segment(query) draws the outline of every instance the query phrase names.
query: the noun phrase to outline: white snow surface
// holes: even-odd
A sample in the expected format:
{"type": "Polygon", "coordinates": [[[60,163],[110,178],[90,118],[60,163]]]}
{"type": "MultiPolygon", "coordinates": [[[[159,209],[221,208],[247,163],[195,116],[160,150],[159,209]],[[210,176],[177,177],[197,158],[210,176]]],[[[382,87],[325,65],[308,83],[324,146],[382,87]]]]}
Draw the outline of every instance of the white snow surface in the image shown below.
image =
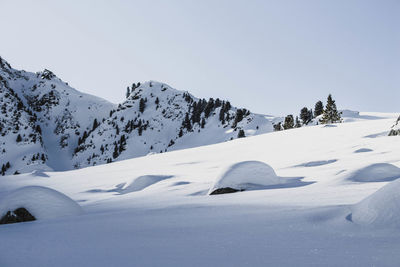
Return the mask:
{"type": "MultiPolygon", "coordinates": [[[[44,186],[64,193],[80,205],[85,212],[81,215],[0,226],[0,266],[232,266],[398,266],[400,261],[400,236],[398,220],[398,204],[399,180],[356,182],[348,180],[354,173],[379,163],[400,168],[400,138],[386,135],[399,114],[366,113],[360,112],[361,119],[328,127],[320,125],[264,134],[211,145],[146,156],[113,163],[64,172],[44,171],[14,176],[5,176],[0,178],[0,198],[19,188],[27,186],[44,186]],[[272,166],[276,175],[285,179],[296,179],[302,186],[268,186],[236,193],[211,196],[207,193],[228,166],[249,161],[258,161],[272,166]],[[142,178],[146,187],[136,191],[139,187],[124,192],[139,177],[159,177],[155,183],[149,183],[151,179],[142,178]],[[361,149],[368,153],[354,153],[361,149]]],[[[262,178],[255,175],[257,181],[262,178]]]]}
{"type": "Polygon", "coordinates": [[[396,180],[388,184],[376,192],[352,207],[351,220],[356,223],[362,225],[384,227],[393,227],[400,228],[400,180],[396,180]]]}
{"type": "Polygon", "coordinates": [[[67,196],[53,189],[40,186],[26,186],[28,187],[23,187],[4,196],[0,201],[0,217],[4,216],[7,211],[12,211],[22,207],[27,209],[37,220],[46,219],[57,218],[65,216],[77,215],[82,214],[83,210],[76,202],[67,196]]]}

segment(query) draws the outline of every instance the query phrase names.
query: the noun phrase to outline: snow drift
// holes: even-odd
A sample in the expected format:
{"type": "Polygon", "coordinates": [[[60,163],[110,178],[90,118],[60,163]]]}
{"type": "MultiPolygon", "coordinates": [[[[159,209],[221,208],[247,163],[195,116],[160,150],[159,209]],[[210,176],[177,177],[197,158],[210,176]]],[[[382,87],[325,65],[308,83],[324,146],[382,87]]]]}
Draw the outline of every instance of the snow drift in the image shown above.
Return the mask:
{"type": "Polygon", "coordinates": [[[23,187],[6,195],[0,202],[0,217],[4,216],[8,211],[17,209],[22,207],[26,209],[37,219],[47,219],[73,215],[78,215],[83,212],[82,208],[73,200],[67,196],[55,190],[46,187],[36,186],[29,186],[27,187],[23,187]]]}
{"type": "Polygon", "coordinates": [[[352,181],[359,182],[380,182],[391,181],[400,178],[400,168],[388,163],[376,163],[355,171],[348,179],[352,181]]]}
{"type": "Polygon", "coordinates": [[[396,180],[388,184],[377,191],[357,204],[352,207],[352,211],[351,218],[353,222],[361,225],[382,226],[389,226],[400,227],[400,180],[396,180]]]}
{"type": "Polygon", "coordinates": [[[272,186],[286,184],[293,182],[293,179],[284,178],[277,176],[273,168],[267,164],[259,161],[244,161],[232,165],[226,169],[222,175],[218,177],[214,184],[209,191],[209,194],[213,194],[216,190],[229,189],[227,193],[252,189],[260,189],[264,188],[268,186],[272,186]]]}
{"type": "Polygon", "coordinates": [[[121,194],[125,194],[133,192],[140,191],[154,184],[166,179],[172,178],[174,176],[168,175],[143,175],[145,176],[140,176],[136,178],[130,183],[128,185],[124,185],[120,190],[114,190],[118,192],[121,194]]]}

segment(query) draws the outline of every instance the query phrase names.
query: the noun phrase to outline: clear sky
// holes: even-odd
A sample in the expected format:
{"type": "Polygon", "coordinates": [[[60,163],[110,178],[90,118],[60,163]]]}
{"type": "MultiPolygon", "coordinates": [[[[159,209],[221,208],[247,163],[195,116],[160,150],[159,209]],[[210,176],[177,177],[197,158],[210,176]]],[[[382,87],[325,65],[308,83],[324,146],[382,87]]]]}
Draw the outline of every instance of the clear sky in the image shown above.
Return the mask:
{"type": "Polygon", "coordinates": [[[317,100],[325,100],[328,93],[332,93],[339,107],[356,110],[396,112],[400,111],[400,0],[368,1],[339,0],[335,1],[321,0],[234,1],[230,0],[198,1],[173,0],[119,1],[84,1],[0,0],[0,53],[13,67],[35,72],[47,68],[76,89],[102,97],[116,103],[124,99],[126,87],[133,82],[152,80],[162,81],[180,90],[187,90],[198,97],[218,97],[231,100],[232,105],[249,108],[252,112],[280,115],[297,112],[304,106],[312,107],[317,100]]]}

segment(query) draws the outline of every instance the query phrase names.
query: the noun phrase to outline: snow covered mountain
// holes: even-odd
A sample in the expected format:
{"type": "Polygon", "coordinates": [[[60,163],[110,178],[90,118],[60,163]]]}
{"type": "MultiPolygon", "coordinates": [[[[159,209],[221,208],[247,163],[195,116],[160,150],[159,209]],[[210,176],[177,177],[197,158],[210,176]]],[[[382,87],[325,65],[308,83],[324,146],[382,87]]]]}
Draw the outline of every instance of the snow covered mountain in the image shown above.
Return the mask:
{"type": "Polygon", "coordinates": [[[97,97],[82,93],[70,87],[49,70],[33,73],[13,69],[4,59],[0,58],[0,104],[2,108],[0,116],[0,128],[2,139],[0,150],[0,158],[1,174],[8,174],[29,172],[36,169],[60,171],[100,164],[144,155],[217,143],[237,138],[269,132],[273,130],[272,123],[277,118],[254,114],[245,109],[239,109],[231,106],[230,102],[217,99],[198,99],[186,92],[176,90],[165,84],[151,81],[143,84],[133,84],[128,97],[122,104],[115,105],[97,97]]]}
{"type": "Polygon", "coordinates": [[[9,174],[17,172],[25,172],[37,169],[67,170],[72,168],[71,161],[72,154],[82,133],[95,119],[100,120],[108,115],[114,105],[100,98],[82,93],[70,87],[49,70],[33,73],[13,69],[4,59],[0,58],[0,91],[1,97],[0,104],[2,108],[0,116],[2,141],[1,146],[2,153],[0,159],[1,164],[11,166],[4,171],[9,174]]]}
{"type": "Polygon", "coordinates": [[[198,99],[186,92],[176,90],[165,84],[151,81],[143,84],[133,85],[129,96],[126,101],[119,105],[117,109],[111,111],[107,119],[93,125],[92,130],[82,136],[80,144],[76,149],[73,160],[75,168],[146,155],[152,152],[157,153],[217,143],[242,137],[264,133],[272,131],[272,117],[250,113],[248,110],[235,108],[227,101],[223,101],[219,99],[198,99]]]}

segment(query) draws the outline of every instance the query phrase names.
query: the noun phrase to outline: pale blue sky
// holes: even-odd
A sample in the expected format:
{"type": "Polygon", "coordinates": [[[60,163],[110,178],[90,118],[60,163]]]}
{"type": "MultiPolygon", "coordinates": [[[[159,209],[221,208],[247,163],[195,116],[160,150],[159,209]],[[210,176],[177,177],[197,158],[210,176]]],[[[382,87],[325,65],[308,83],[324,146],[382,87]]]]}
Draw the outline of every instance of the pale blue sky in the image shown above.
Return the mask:
{"type": "Polygon", "coordinates": [[[218,97],[230,100],[233,105],[249,108],[253,112],[281,115],[298,112],[304,105],[312,107],[317,100],[325,100],[328,93],[332,93],[339,107],[365,111],[380,111],[395,112],[400,110],[400,0],[372,1],[339,0],[335,1],[284,1],[175,1],[40,1],[0,0],[1,26],[0,53],[12,66],[30,71],[39,71],[47,67],[78,90],[97,95],[116,103],[123,100],[127,85],[137,81],[154,80],[165,82],[180,90],[187,90],[198,97],[218,97]]]}

